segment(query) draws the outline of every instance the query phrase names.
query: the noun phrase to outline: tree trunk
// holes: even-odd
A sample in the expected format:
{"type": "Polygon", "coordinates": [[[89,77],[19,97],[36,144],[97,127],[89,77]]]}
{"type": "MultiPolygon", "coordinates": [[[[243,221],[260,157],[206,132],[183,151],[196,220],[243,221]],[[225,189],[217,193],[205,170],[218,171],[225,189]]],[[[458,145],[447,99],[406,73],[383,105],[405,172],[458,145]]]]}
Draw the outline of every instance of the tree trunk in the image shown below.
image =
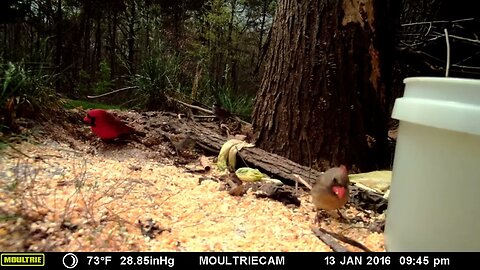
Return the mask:
{"type": "Polygon", "coordinates": [[[228,36],[228,44],[227,42],[228,50],[228,63],[230,64],[230,68],[229,72],[230,77],[228,81],[226,82],[232,91],[232,93],[238,93],[237,72],[237,68],[236,51],[237,47],[236,42],[233,37],[233,33],[235,20],[235,14],[237,7],[237,0],[232,0],[230,4],[231,10],[229,25],[228,36]]]}
{"type": "Polygon", "coordinates": [[[389,158],[386,138],[388,114],[386,96],[386,86],[384,75],[390,73],[387,65],[389,52],[382,51],[384,43],[391,43],[394,35],[377,26],[388,21],[378,21],[379,15],[390,14],[391,8],[390,1],[360,0],[327,1],[317,0],[300,1],[288,0],[281,0],[278,4],[276,16],[273,23],[270,44],[265,60],[264,74],[253,114],[254,128],[258,132],[257,145],[266,150],[288,158],[298,163],[322,170],[345,163],[353,171],[362,171],[387,167],[389,158]],[[367,140],[368,136],[374,140],[367,140]]]}
{"type": "Polygon", "coordinates": [[[118,12],[116,8],[114,8],[113,11],[111,26],[110,41],[110,72],[111,72],[110,76],[112,81],[113,81],[116,75],[116,46],[117,48],[116,41],[117,37],[118,17],[118,12]]]}
{"type": "Polygon", "coordinates": [[[269,2],[269,0],[263,0],[262,7],[262,16],[260,24],[258,45],[258,54],[259,56],[262,54],[263,42],[264,37],[266,29],[265,27],[266,23],[267,10],[269,2]]]}
{"type": "Polygon", "coordinates": [[[136,5],[135,0],[133,0],[132,2],[131,0],[130,13],[130,17],[128,23],[128,35],[127,39],[128,51],[128,64],[130,71],[131,74],[135,73],[134,72],[134,64],[135,42],[135,31],[136,9],[136,5]]]}
{"type": "Polygon", "coordinates": [[[82,21],[83,35],[84,39],[83,50],[83,70],[86,71],[91,71],[89,60],[90,58],[90,19],[88,14],[85,10],[85,12],[83,15],[82,21]]]}
{"type": "Polygon", "coordinates": [[[102,33],[101,20],[101,16],[99,12],[97,12],[96,19],[96,23],[95,42],[95,58],[94,65],[97,67],[101,61],[102,55],[102,33]]]}
{"type": "MultiPolygon", "coordinates": [[[[62,46],[63,42],[62,23],[63,19],[61,18],[63,17],[62,12],[62,1],[58,0],[57,4],[56,25],[56,44],[55,65],[58,73],[62,70],[62,46]]],[[[60,80],[57,80],[57,89],[59,88],[60,84],[60,80]]]]}
{"type": "Polygon", "coordinates": [[[146,51],[147,55],[150,55],[151,52],[150,47],[150,34],[151,30],[150,30],[153,23],[154,22],[150,20],[150,13],[151,7],[149,6],[148,5],[147,10],[145,13],[145,22],[146,20],[145,27],[145,53],[146,51]]]}

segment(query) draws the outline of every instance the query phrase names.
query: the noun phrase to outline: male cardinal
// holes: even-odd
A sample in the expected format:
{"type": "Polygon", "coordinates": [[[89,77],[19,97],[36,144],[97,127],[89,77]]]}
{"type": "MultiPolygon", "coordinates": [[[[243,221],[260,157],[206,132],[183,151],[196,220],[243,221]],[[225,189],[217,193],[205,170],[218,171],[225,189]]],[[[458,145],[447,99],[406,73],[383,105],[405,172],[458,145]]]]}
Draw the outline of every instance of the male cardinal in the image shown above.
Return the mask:
{"type": "Polygon", "coordinates": [[[334,210],[339,208],[346,204],[349,198],[349,180],[347,171],[346,166],[342,165],[338,167],[331,168],[324,173],[320,177],[314,185],[311,191],[312,201],[316,208],[320,209],[329,210],[334,210]]]}
{"type": "Polygon", "coordinates": [[[119,119],[113,115],[106,111],[101,109],[93,109],[88,111],[87,116],[82,120],[86,123],[90,125],[93,133],[94,133],[103,140],[111,140],[127,135],[131,134],[136,132],[134,128],[128,126],[119,119]]]}

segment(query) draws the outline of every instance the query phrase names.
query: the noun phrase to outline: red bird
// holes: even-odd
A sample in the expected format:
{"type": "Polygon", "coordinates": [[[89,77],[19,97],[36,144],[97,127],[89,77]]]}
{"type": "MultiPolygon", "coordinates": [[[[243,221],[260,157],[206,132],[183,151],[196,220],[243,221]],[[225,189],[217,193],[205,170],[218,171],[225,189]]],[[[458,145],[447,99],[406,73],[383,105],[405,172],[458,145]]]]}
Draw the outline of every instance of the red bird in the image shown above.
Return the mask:
{"type": "Polygon", "coordinates": [[[137,131],[133,128],[128,126],[119,119],[113,115],[104,110],[100,109],[93,109],[87,112],[87,116],[82,120],[86,123],[90,125],[93,133],[94,133],[103,140],[112,140],[123,136],[132,134],[137,131]]]}

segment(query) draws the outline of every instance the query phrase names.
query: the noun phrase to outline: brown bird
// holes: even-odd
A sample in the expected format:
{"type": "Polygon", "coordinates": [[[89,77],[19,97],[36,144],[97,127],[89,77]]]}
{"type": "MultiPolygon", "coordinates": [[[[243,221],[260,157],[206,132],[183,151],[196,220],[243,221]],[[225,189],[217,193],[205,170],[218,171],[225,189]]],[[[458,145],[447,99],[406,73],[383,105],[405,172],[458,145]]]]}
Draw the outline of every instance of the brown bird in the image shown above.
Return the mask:
{"type": "Polygon", "coordinates": [[[345,205],[349,198],[349,180],[347,171],[346,166],[342,165],[338,167],[331,168],[324,173],[320,177],[313,186],[311,190],[312,201],[316,208],[320,209],[329,210],[334,210],[339,208],[345,205]]]}
{"type": "Polygon", "coordinates": [[[192,132],[189,131],[189,132],[177,134],[165,134],[174,146],[177,154],[177,156],[185,150],[191,150],[195,146],[196,142],[192,137],[192,132]]]}

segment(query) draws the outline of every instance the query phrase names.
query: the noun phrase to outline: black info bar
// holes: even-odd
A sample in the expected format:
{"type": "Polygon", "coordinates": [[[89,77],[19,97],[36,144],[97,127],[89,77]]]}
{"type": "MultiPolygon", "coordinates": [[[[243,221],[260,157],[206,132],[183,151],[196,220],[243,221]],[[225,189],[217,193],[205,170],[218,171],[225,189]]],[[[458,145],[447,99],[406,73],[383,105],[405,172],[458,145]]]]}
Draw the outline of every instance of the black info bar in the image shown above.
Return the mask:
{"type": "Polygon", "coordinates": [[[317,269],[455,269],[477,264],[480,252],[352,252],[339,253],[323,252],[52,252],[34,253],[30,252],[14,253],[3,252],[1,256],[1,268],[15,267],[15,269],[129,269],[266,269],[297,269],[306,266],[312,265],[317,269]]]}

